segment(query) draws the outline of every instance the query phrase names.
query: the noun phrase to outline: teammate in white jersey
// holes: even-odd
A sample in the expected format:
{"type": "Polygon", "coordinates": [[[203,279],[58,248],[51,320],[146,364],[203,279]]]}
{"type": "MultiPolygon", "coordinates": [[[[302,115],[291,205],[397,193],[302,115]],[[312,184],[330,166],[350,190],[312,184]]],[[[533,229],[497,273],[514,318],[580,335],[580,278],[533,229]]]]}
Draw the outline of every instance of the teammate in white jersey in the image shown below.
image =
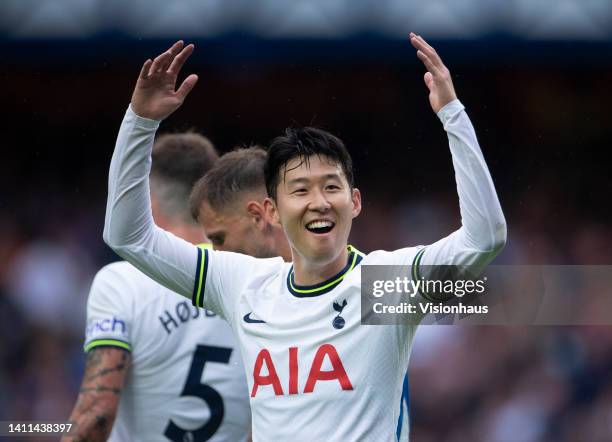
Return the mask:
{"type": "MultiPolygon", "coordinates": [[[[160,285],[125,261],[108,265],[99,271],[93,283],[88,301],[85,349],[88,353],[85,374],[77,403],[71,417],[77,428],[72,440],[87,441],[181,441],[188,440],[235,441],[246,440],[250,431],[250,412],[246,384],[241,359],[231,330],[226,322],[210,311],[193,307],[182,297],[160,285]]],[[[218,156],[212,144],[198,133],[164,134],[156,140],[153,152],[153,167],[151,173],[153,215],[156,222],[175,234],[195,244],[205,241],[204,231],[191,217],[188,200],[193,183],[212,167],[218,156]]]]}
{"type": "Polygon", "coordinates": [[[237,252],[260,258],[281,256],[288,262],[291,258],[291,251],[285,235],[280,227],[271,224],[265,213],[264,204],[266,193],[264,174],[264,167],[267,155],[264,149],[258,146],[252,146],[248,148],[240,148],[223,155],[207,173],[193,187],[190,198],[190,208],[193,219],[197,220],[205,230],[208,238],[215,250],[237,252]]]}
{"type": "Polygon", "coordinates": [[[476,275],[498,254],[506,241],[506,225],[494,187],[468,116],[456,97],[449,72],[437,54],[421,37],[411,33],[411,41],[427,70],[425,77],[430,103],[447,132],[455,171],[462,224],[456,232],[426,247],[410,247],[391,252],[375,251],[366,256],[346,244],[353,219],[361,212],[361,194],[354,188],[350,156],[339,139],[324,131],[310,128],[290,130],[271,144],[266,165],[266,214],[282,226],[291,246],[293,265],[279,259],[256,259],[245,255],[201,249],[179,239],[154,224],[149,211],[148,175],[150,150],[158,123],[179,107],[198,79],[196,75],[189,75],[175,92],[176,76],[194,48],[179,42],[154,60],[145,61],[119,134],[109,174],[109,190],[104,239],[115,251],[161,283],[227,319],[237,336],[245,365],[253,415],[253,437],[255,441],[394,441],[399,412],[398,405],[416,323],[408,323],[398,326],[368,326],[360,324],[360,271],[353,271],[362,264],[389,264],[411,266],[417,280],[422,265],[462,265],[476,275]]]}

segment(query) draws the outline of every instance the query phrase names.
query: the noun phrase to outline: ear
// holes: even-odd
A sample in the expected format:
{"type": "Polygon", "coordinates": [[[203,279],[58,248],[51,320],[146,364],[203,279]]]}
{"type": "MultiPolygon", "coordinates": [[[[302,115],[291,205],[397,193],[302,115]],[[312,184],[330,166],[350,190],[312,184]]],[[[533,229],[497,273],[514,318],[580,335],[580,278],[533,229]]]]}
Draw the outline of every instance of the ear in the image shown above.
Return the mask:
{"type": "Polygon", "coordinates": [[[276,203],[271,197],[266,197],[264,201],[264,209],[267,219],[273,224],[280,225],[280,218],[276,204],[276,203]]]}
{"type": "Polygon", "coordinates": [[[248,214],[255,224],[259,230],[264,230],[267,223],[265,216],[265,210],[261,203],[256,201],[252,200],[247,202],[246,208],[248,214]]]}
{"type": "Polygon", "coordinates": [[[361,199],[361,195],[359,189],[355,188],[353,190],[352,188],[352,193],[351,197],[353,205],[352,213],[352,217],[355,218],[360,214],[362,206],[361,199]]]}

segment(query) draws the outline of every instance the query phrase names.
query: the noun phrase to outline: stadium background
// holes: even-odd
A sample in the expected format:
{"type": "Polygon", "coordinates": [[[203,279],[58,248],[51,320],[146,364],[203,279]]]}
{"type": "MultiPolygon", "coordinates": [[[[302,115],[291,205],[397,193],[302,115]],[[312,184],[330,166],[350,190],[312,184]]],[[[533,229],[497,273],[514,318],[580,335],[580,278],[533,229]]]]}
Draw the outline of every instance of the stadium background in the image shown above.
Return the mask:
{"type": "MultiPolygon", "coordinates": [[[[606,0],[426,1],[296,1],[146,1],[7,1],[0,3],[0,55],[2,147],[0,173],[0,420],[62,420],[68,417],[79,386],[84,360],[81,348],[87,291],[97,268],[117,258],[101,241],[108,165],[119,125],[141,63],[181,37],[197,46],[184,71],[199,73],[200,81],[182,109],[161,125],[164,131],[195,128],[208,135],[222,152],[242,143],[266,143],[290,124],[315,124],[342,136],[355,157],[358,184],[364,196],[364,211],[355,224],[351,242],[364,251],[431,242],[458,227],[457,199],[445,134],[430,109],[422,79],[423,69],[405,36],[415,30],[433,43],[452,72],[455,86],[474,123],[509,224],[509,243],[496,263],[543,264],[612,264],[612,251],[609,108],[612,101],[612,3],[606,0]]],[[[414,441],[612,441],[612,330],[608,327],[428,327],[418,331],[410,368],[412,435],[414,441]]]]}

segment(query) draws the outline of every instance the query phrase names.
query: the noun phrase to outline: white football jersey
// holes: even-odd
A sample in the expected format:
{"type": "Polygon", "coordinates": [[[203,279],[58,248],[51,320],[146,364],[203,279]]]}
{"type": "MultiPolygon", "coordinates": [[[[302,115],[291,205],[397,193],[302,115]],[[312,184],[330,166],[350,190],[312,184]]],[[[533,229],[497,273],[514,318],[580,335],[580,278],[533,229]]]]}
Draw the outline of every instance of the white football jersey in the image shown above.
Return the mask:
{"type": "Polygon", "coordinates": [[[398,436],[401,394],[416,324],[390,325],[361,325],[360,302],[361,265],[381,264],[413,266],[412,270],[418,280],[419,265],[466,265],[476,275],[496,256],[505,242],[506,224],[496,192],[469,118],[459,100],[454,100],[437,113],[448,135],[456,178],[462,222],[459,229],[425,248],[404,248],[392,252],[376,251],[365,256],[350,248],[347,266],[334,278],[311,287],[301,287],[294,284],[292,267],[278,258],[261,260],[240,254],[203,250],[155,226],[151,215],[148,179],[153,141],[159,122],[141,118],[128,108],[120,130],[109,173],[109,191],[105,224],[104,239],[117,253],[155,280],[226,318],[234,330],[245,364],[253,418],[253,437],[255,441],[396,441],[398,436]]]}
{"type": "Polygon", "coordinates": [[[416,324],[397,326],[361,325],[361,278],[360,265],[395,264],[411,266],[420,248],[410,248],[389,252],[377,251],[366,256],[350,247],[347,266],[339,274],[315,286],[298,286],[293,281],[292,266],[279,259],[259,260],[242,255],[199,250],[199,262],[193,301],[214,311],[228,320],[238,339],[245,364],[253,417],[254,441],[339,441],[343,440],[396,441],[400,411],[399,405],[416,324]]]}
{"type": "Polygon", "coordinates": [[[226,321],[210,311],[193,307],[189,301],[155,282],[126,262],[119,262],[103,267],[94,280],[88,301],[85,351],[101,346],[114,346],[130,351],[132,360],[120,401],[117,417],[109,440],[113,442],[143,441],[245,441],[250,431],[251,419],[243,365],[231,330],[226,321]]]}
{"type": "Polygon", "coordinates": [[[403,384],[402,393],[400,401],[400,409],[396,433],[399,442],[409,442],[410,426],[410,407],[409,384],[409,378],[407,372],[403,380],[403,384]]]}

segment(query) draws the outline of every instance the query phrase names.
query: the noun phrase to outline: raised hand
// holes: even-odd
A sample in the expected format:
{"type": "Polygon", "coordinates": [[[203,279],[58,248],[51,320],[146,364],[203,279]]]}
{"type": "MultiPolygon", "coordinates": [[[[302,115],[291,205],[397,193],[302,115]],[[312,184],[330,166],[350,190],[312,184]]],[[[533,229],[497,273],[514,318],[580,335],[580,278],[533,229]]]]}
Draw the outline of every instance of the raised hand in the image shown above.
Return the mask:
{"type": "Polygon", "coordinates": [[[183,65],[194,49],[193,43],[184,47],[183,41],[177,41],[173,46],[153,60],[146,60],[139,75],[131,100],[132,109],[139,116],[155,120],[161,120],[167,117],[182,105],[184,100],[196,83],[198,79],[197,75],[191,74],[184,80],[179,89],[175,91],[177,77],[183,65]]]}
{"type": "Polygon", "coordinates": [[[411,43],[417,50],[417,56],[424,64],[427,70],[424,76],[425,83],[429,90],[429,99],[432,109],[436,113],[447,104],[457,98],[449,71],[443,63],[436,51],[420,36],[410,32],[410,39],[411,43]]]}

